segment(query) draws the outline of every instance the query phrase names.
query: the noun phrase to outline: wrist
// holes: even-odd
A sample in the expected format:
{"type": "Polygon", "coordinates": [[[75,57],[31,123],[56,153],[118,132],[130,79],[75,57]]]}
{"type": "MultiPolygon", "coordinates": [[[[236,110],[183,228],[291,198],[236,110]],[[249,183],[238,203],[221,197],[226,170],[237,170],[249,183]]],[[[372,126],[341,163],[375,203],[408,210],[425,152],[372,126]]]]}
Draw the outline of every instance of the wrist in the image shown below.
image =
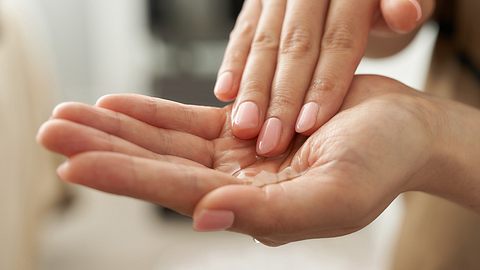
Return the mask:
{"type": "Polygon", "coordinates": [[[480,211],[480,167],[478,163],[480,160],[480,112],[472,108],[453,101],[444,100],[433,98],[428,98],[430,104],[429,106],[430,116],[427,121],[431,133],[432,141],[430,152],[430,158],[425,167],[419,172],[417,181],[419,190],[451,200],[473,209],[480,211]]]}

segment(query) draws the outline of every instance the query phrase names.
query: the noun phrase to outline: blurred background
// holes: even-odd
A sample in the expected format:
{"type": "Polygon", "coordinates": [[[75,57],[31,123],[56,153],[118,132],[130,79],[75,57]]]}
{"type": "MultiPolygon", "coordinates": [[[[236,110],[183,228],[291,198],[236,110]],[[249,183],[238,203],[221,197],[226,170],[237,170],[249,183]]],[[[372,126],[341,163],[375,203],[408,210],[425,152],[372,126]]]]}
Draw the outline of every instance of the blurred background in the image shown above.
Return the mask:
{"type": "MultiPolygon", "coordinates": [[[[65,187],[55,178],[55,168],[61,160],[39,148],[33,139],[40,124],[47,119],[55,103],[68,100],[91,103],[104,94],[124,92],[152,95],[188,103],[220,106],[213,96],[213,87],[229,33],[242,6],[241,0],[0,0],[0,120],[2,124],[0,196],[0,269],[74,270],[79,269],[375,269],[387,269],[403,212],[401,197],[372,224],[360,232],[342,238],[305,241],[278,248],[268,248],[256,243],[249,237],[228,233],[199,234],[192,231],[190,220],[150,204],[71,186],[65,187]]],[[[421,31],[413,43],[398,55],[381,60],[364,59],[357,73],[386,74],[418,89],[424,87],[438,26],[429,23],[421,31]]]]}

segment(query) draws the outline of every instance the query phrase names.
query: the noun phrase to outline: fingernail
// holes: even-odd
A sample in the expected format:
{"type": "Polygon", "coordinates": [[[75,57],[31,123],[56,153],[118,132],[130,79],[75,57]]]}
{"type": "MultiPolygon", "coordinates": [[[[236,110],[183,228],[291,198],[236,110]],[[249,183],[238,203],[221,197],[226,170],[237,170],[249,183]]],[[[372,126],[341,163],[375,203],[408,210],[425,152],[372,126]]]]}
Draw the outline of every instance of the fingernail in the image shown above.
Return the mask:
{"type": "Polygon", "coordinates": [[[277,147],[280,141],[282,129],[282,121],[277,118],[271,118],[267,120],[267,121],[262,130],[260,134],[257,152],[261,155],[269,154],[271,152],[277,147]]]}
{"type": "Polygon", "coordinates": [[[193,226],[196,231],[202,232],[223,231],[233,226],[234,220],[234,213],[230,211],[212,210],[202,210],[198,216],[194,217],[194,224],[193,226]]]}
{"type": "Polygon", "coordinates": [[[60,178],[65,180],[64,178],[69,167],[69,163],[70,162],[66,161],[64,163],[60,165],[57,169],[57,174],[60,178]]]}
{"type": "Polygon", "coordinates": [[[220,75],[217,81],[214,89],[214,93],[218,96],[229,94],[231,92],[233,85],[233,73],[231,72],[224,72],[224,73],[220,75]]]}
{"type": "Polygon", "coordinates": [[[302,133],[307,131],[313,128],[315,125],[317,119],[318,111],[319,113],[319,108],[318,104],[314,102],[311,102],[304,105],[299,115],[296,126],[296,130],[298,133],[302,133]]]}
{"type": "Polygon", "coordinates": [[[236,127],[243,130],[257,128],[259,125],[259,111],[258,107],[254,102],[248,101],[244,102],[239,106],[235,117],[234,124],[236,127]]]}
{"type": "Polygon", "coordinates": [[[415,8],[417,13],[417,17],[416,20],[417,22],[421,20],[423,16],[423,14],[421,6],[417,0],[409,0],[415,8]]]}

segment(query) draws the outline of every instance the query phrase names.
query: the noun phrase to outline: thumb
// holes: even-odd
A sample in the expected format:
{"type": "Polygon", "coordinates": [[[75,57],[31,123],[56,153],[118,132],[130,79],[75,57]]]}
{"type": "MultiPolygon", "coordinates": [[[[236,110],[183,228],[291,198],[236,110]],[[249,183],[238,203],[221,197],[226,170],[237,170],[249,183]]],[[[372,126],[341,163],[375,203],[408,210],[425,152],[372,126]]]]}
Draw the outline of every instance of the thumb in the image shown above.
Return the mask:
{"type": "Polygon", "coordinates": [[[214,190],[203,198],[198,204],[193,214],[194,224],[194,229],[198,231],[214,231],[227,230],[250,235],[263,242],[270,242],[270,245],[277,245],[272,243],[274,241],[264,241],[272,233],[278,229],[274,228],[281,223],[285,223],[285,220],[280,221],[281,217],[281,213],[277,210],[281,202],[266,194],[264,189],[252,186],[225,186],[225,187],[214,190]]]}
{"type": "Polygon", "coordinates": [[[322,237],[330,237],[342,235],[353,232],[368,224],[372,217],[365,219],[367,210],[365,193],[353,193],[335,185],[314,185],[315,181],[297,182],[293,181],[280,184],[266,186],[261,188],[252,186],[225,186],[217,189],[208,194],[198,203],[194,212],[194,228],[198,231],[212,231],[227,230],[250,235],[265,244],[271,246],[276,246],[300,240],[322,237]],[[351,212],[354,207],[356,211],[351,212]]]}
{"type": "Polygon", "coordinates": [[[399,33],[407,33],[411,32],[417,28],[430,18],[435,8],[435,0],[381,0],[380,9],[386,24],[392,31],[399,33]]]}

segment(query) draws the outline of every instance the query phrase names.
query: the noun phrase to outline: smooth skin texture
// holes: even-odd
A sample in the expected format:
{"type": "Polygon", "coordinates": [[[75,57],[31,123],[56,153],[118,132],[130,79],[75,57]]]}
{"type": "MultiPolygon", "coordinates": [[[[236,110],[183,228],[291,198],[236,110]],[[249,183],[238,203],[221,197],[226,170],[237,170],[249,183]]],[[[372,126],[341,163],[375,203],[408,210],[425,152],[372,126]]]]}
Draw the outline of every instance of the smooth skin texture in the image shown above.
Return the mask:
{"type": "Polygon", "coordinates": [[[271,157],[279,155],[285,152],[296,132],[309,136],[329,120],[339,109],[348,90],[356,69],[365,52],[368,40],[370,34],[387,38],[413,32],[429,18],[434,8],[435,0],[366,0],[356,1],[334,0],[247,0],[232,32],[215,88],[215,94],[221,101],[229,101],[236,98],[231,121],[233,134],[242,139],[252,139],[258,136],[256,152],[262,156],[271,157]]]}
{"type": "Polygon", "coordinates": [[[461,105],[444,105],[395,81],[382,77],[362,76],[356,78],[339,113],[309,138],[298,135],[285,155],[271,159],[256,157],[256,140],[240,140],[233,135],[230,120],[231,106],[222,109],[186,105],[138,95],[112,95],[101,98],[96,106],[73,103],[62,104],[56,108],[51,119],[41,127],[37,139],[45,147],[68,157],[69,161],[58,169],[59,176],[67,181],[115,194],[129,196],[159,204],[194,218],[194,228],[200,231],[228,230],[250,235],[268,245],[275,246],[304,239],[344,235],[360,229],[373,221],[400,193],[411,190],[421,190],[453,199],[480,212],[480,172],[475,160],[480,160],[480,144],[477,137],[463,131],[478,132],[479,112],[461,105]],[[276,174],[288,166],[305,173],[291,180],[259,187],[250,185],[248,180],[232,177],[239,165],[242,171],[255,174],[265,170],[276,174]],[[464,115],[475,116],[470,122],[463,120],[464,115]]]}

